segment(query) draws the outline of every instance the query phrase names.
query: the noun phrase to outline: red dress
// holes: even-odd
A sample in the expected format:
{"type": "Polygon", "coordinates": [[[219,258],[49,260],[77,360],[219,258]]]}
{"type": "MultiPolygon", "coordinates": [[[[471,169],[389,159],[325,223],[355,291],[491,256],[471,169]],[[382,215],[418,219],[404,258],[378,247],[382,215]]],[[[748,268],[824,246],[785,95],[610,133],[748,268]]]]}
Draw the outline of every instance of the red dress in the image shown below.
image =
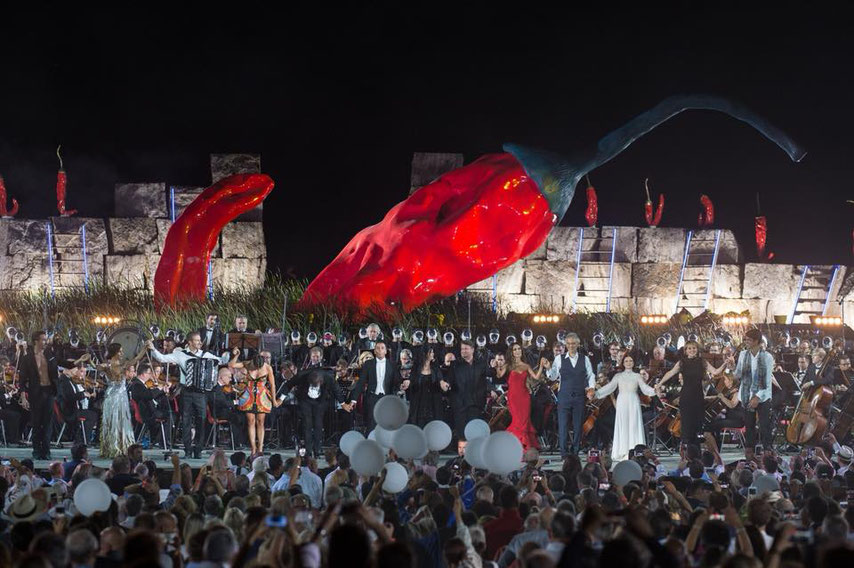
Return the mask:
{"type": "Polygon", "coordinates": [[[531,396],[527,389],[526,382],[528,375],[527,371],[510,371],[508,378],[507,404],[512,420],[507,430],[516,436],[521,442],[525,451],[530,447],[538,448],[536,433],[530,420],[531,396]]]}

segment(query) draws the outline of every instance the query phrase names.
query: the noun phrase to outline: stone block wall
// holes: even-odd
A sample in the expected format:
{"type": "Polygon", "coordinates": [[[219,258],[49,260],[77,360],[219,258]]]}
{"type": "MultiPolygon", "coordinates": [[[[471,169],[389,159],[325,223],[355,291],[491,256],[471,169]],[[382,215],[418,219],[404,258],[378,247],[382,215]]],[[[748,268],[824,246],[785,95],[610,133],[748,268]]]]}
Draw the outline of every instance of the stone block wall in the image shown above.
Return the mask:
{"type": "MultiPolygon", "coordinates": [[[[633,311],[643,314],[672,314],[676,305],[676,297],[687,236],[687,229],[618,227],[613,280],[611,284],[611,311],[633,311]]],[[[541,248],[531,255],[499,272],[495,279],[495,294],[502,313],[550,311],[566,313],[572,311],[577,269],[578,244],[581,231],[576,227],[555,227],[541,248]]],[[[716,313],[748,311],[753,322],[773,322],[776,316],[786,316],[791,312],[803,267],[799,265],[744,263],[740,247],[731,231],[724,230],[721,235],[717,265],[713,275],[709,309],[716,313]]],[[[579,293],[575,309],[603,312],[607,289],[613,227],[601,228],[584,228],[581,269],[578,278],[579,293]],[[610,252],[606,255],[595,255],[591,252],[604,248],[610,252]]],[[[842,266],[831,291],[827,314],[843,316],[847,324],[854,325],[854,269],[842,266]]],[[[706,282],[690,282],[708,276],[707,257],[689,258],[682,291],[689,294],[706,294],[706,282]]],[[[699,240],[692,251],[713,252],[715,231],[695,231],[692,238],[699,240]]],[[[468,287],[471,292],[491,299],[494,279],[489,278],[468,287]]],[[[823,308],[823,302],[808,302],[805,307],[823,308]]],[[[807,323],[807,316],[798,316],[795,323],[807,323]]],[[[700,310],[691,309],[695,316],[700,310]]]]}
{"type": "MultiPolygon", "coordinates": [[[[117,184],[115,192],[116,216],[105,219],[78,217],[56,217],[48,219],[0,219],[0,290],[36,290],[50,287],[48,234],[50,228],[55,290],[84,286],[83,226],[86,234],[85,263],[91,282],[97,281],[139,289],[152,289],[154,276],[171,222],[168,188],[165,183],[117,184]]],[[[263,285],[266,268],[266,251],[260,206],[225,226],[212,254],[213,283],[231,289],[254,288],[263,285]]],[[[260,172],[260,157],[246,154],[211,155],[211,173],[213,182],[233,173],[260,172]]],[[[176,217],[205,188],[199,187],[175,188],[176,217]]]]}

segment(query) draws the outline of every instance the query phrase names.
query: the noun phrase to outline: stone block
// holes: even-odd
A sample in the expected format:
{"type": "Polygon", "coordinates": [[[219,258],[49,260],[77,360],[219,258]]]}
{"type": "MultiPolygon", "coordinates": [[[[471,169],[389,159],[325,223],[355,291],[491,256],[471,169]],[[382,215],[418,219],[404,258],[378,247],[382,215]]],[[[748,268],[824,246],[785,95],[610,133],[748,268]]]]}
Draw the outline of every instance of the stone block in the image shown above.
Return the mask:
{"type": "Polygon", "coordinates": [[[266,264],[266,259],[222,258],[220,259],[213,259],[212,266],[214,286],[234,291],[260,288],[264,283],[266,264]]]}
{"type": "MultiPolygon", "coordinates": [[[[583,228],[582,261],[605,262],[610,262],[610,255],[615,227],[597,227],[595,228],[583,228]]],[[[616,227],[617,233],[617,240],[615,254],[615,261],[620,263],[629,262],[637,262],[637,227],[616,227]]],[[[579,228],[574,228],[577,237],[579,228]]],[[[577,240],[574,245],[577,247],[577,240]]]]}
{"type": "Polygon", "coordinates": [[[536,311],[540,303],[540,299],[537,295],[529,294],[505,294],[498,297],[498,303],[502,314],[515,313],[532,313],[536,311]]]}
{"type": "MultiPolygon", "coordinates": [[[[175,219],[178,219],[187,207],[206,189],[202,187],[190,187],[176,186],[171,189],[174,190],[175,219]]],[[[172,218],[167,215],[167,217],[172,218]]]]}
{"type": "Polygon", "coordinates": [[[10,290],[31,291],[36,291],[40,289],[50,289],[50,280],[47,254],[28,254],[20,253],[8,258],[9,260],[2,276],[5,288],[10,290]]]}
{"type": "MultiPolygon", "coordinates": [[[[495,285],[497,294],[518,294],[522,292],[525,274],[524,266],[525,261],[518,261],[510,266],[497,272],[495,285]]],[[[468,286],[468,290],[484,291],[491,295],[493,287],[493,279],[491,277],[468,286]]]]}
{"type": "MultiPolygon", "coordinates": [[[[587,263],[582,263],[579,279],[579,292],[584,292],[583,296],[608,297],[608,282],[610,271],[610,264],[602,263],[597,264],[587,263]]],[[[610,289],[612,297],[630,297],[632,282],[632,263],[615,263],[610,289]]]]}
{"type": "MultiPolygon", "coordinates": [[[[157,250],[158,254],[162,254],[167,234],[172,225],[171,221],[168,219],[156,219],[157,233],[157,250]]],[[[212,257],[217,258],[222,256],[221,245],[221,234],[217,241],[216,245],[212,253],[212,257]]]]}
{"type": "Polygon", "coordinates": [[[241,173],[261,173],[261,156],[257,154],[210,154],[210,160],[212,184],[213,184],[228,176],[241,173]]]}
{"type": "Polygon", "coordinates": [[[571,297],[574,289],[576,272],[574,263],[567,261],[557,261],[525,260],[524,294],[545,294],[571,297]]]}
{"type": "Polygon", "coordinates": [[[639,298],[669,298],[670,306],[666,312],[658,312],[639,310],[643,313],[668,313],[672,311],[677,291],[679,275],[681,268],[681,263],[637,263],[632,266],[632,296],[639,298]]]}
{"type": "Polygon", "coordinates": [[[72,252],[76,251],[82,253],[82,227],[85,226],[86,236],[86,251],[88,255],[97,254],[106,254],[109,250],[109,242],[106,225],[103,219],[97,218],[69,217],[51,217],[53,228],[54,243],[59,252],[72,252]]]}
{"type": "Polygon", "coordinates": [[[676,228],[638,228],[637,263],[681,263],[683,259],[687,230],[676,228]]]}
{"type": "Polygon", "coordinates": [[[266,250],[264,237],[263,224],[259,222],[236,222],[225,225],[221,234],[222,252],[223,258],[259,258],[266,257],[266,250]]]}
{"type": "Polygon", "coordinates": [[[114,194],[115,198],[115,212],[117,217],[168,217],[168,207],[165,183],[130,183],[116,185],[114,194]]]}
{"type": "Polygon", "coordinates": [[[105,255],[105,280],[108,284],[136,289],[145,289],[152,290],[154,277],[159,259],[159,255],[151,254],[136,254],[132,255],[105,255]]]}
{"type": "MultiPolygon", "coordinates": [[[[733,232],[729,230],[721,230],[721,235],[718,250],[718,264],[736,264],[741,262],[741,255],[740,248],[733,232]]],[[[705,253],[711,255],[714,251],[714,246],[716,230],[696,230],[693,235],[691,253],[705,253]]],[[[689,263],[709,264],[710,256],[697,256],[692,259],[689,256],[689,263]]]]}
{"type": "Polygon", "coordinates": [[[463,154],[456,153],[414,152],[411,167],[411,183],[410,194],[421,187],[427,185],[444,174],[463,165],[463,154]]]}
{"type": "Polygon", "coordinates": [[[150,254],[159,253],[158,238],[158,220],[151,218],[110,218],[109,223],[111,242],[111,254],[150,254]]]}
{"type": "Polygon", "coordinates": [[[7,227],[7,234],[6,236],[8,247],[5,252],[11,255],[26,254],[47,255],[47,221],[43,220],[17,219],[10,219],[5,220],[7,227]]]}
{"type": "Polygon", "coordinates": [[[748,263],[744,265],[743,298],[781,299],[793,302],[800,278],[800,270],[796,266],[784,264],[770,264],[748,263]]]}
{"type": "Polygon", "coordinates": [[[553,228],[546,241],[546,260],[564,260],[577,261],[578,241],[580,229],[576,227],[562,227],[558,226],[553,228]]]}
{"type": "Polygon", "coordinates": [[[642,315],[661,314],[672,314],[675,303],[675,294],[671,297],[664,296],[652,297],[639,297],[637,296],[632,299],[634,304],[633,308],[635,312],[642,315]]]}

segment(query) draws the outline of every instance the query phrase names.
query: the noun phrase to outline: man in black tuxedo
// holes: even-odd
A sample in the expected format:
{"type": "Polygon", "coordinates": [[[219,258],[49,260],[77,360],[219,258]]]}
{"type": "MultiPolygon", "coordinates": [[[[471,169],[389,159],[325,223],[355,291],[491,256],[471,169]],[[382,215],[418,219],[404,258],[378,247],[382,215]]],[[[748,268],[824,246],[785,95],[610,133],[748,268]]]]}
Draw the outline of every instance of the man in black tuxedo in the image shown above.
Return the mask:
{"type": "Polygon", "coordinates": [[[374,347],[375,358],[365,362],[361,369],[358,380],[350,392],[350,404],[354,406],[360,396],[364,391],[365,397],[363,403],[365,414],[365,422],[370,431],[376,426],[373,414],[374,405],[383,396],[396,394],[400,381],[399,373],[395,363],[387,358],[387,346],[383,340],[378,340],[374,347]]]}
{"type": "Polygon", "coordinates": [[[218,315],[214,313],[209,313],[206,317],[206,325],[198,329],[202,342],[202,349],[216,354],[220,353],[223,348],[225,341],[225,335],[222,331],[219,325],[218,315]]]}
{"type": "MultiPolygon", "coordinates": [[[[309,367],[301,371],[286,383],[286,389],[294,388],[303,428],[303,438],[307,453],[318,459],[322,454],[322,442],[324,438],[323,427],[323,421],[326,410],[332,406],[333,401],[344,403],[346,395],[340,388],[335,378],[335,372],[331,369],[322,366],[323,350],[318,346],[311,348],[309,367]]],[[[352,403],[341,404],[348,412],[352,410],[352,403]]]]}
{"type": "Polygon", "coordinates": [[[152,445],[156,443],[162,443],[162,437],[157,419],[163,419],[168,421],[164,424],[167,440],[171,431],[171,426],[168,422],[170,414],[168,409],[169,401],[165,392],[156,386],[150,388],[146,386],[147,382],[153,380],[153,371],[150,365],[142,362],[137,369],[136,376],[129,384],[130,397],[137,403],[143,423],[146,425],[152,445]]]}
{"type": "Polygon", "coordinates": [[[73,439],[76,444],[88,444],[89,440],[84,441],[82,428],[79,423],[79,418],[84,416],[87,435],[91,436],[98,424],[98,413],[89,407],[89,399],[94,398],[94,393],[87,392],[79,383],[85,376],[85,370],[80,366],[75,366],[71,369],[66,370],[58,376],[58,388],[57,399],[63,419],[66,425],[66,431],[71,433],[73,439]],[[77,378],[78,384],[72,381],[77,378]]]}
{"type": "Polygon", "coordinates": [[[483,419],[485,405],[489,394],[496,391],[488,377],[489,366],[487,362],[474,359],[474,344],[469,340],[463,340],[460,346],[460,358],[452,361],[446,373],[445,380],[440,380],[440,387],[447,395],[450,401],[454,418],[454,426],[459,440],[464,440],[464,428],[468,422],[478,418],[483,419]]]}
{"type": "MultiPolygon", "coordinates": [[[[217,419],[227,419],[231,424],[231,429],[237,446],[246,447],[248,443],[248,434],[246,413],[240,412],[235,404],[237,394],[233,386],[232,370],[227,367],[221,367],[218,372],[217,384],[212,391],[207,393],[207,400],[213,417],[217,419]]],[[[279,409],[274,407],[274,411],[279,409]]]]}
{"type": "Polygon", "coordinates": [[[39,460],[50,460],[50,442],[52,435],[52,416],[54,403],[57,392],[58,378],[58,365],[55,355],[47,345],[47,334],[43,331],[37,331],[32,334],[30,346],[23,342],[19,347],[23,352],[21,356],[19,368],[21,387],[26,393],[31,412],[33,451],[33,458],[39,460]]]}

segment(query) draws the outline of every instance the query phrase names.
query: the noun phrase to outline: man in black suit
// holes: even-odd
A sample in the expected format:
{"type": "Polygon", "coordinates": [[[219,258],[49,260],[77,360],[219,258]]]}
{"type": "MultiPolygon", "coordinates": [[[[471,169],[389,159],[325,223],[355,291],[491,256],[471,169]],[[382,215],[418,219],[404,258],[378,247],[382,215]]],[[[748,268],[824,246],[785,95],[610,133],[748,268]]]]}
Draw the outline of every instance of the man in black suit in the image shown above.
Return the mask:
{"type": "MultiPolygon", "coordinates": [[[[230,422],[235,444],[245,448],[248,444],[248,434],[246,413],[240,412],[235,404],[237,394],[233,385],[233,379],[232,370],[226,366],[219,369],[217,383],[213,390],[207,393],[207,397],[212,416],[217,419],[226,419],[230,422]]],[[[273,411],[279,410],[274,407],[273,411]]]]}
{"type": "Polygon", "coordinates": [[[37,331],[32,334],[30,346],[23,342],[18,348],[25,352],[21,355],[19,370],[21,385],[26,394],[28,403],[31,410],[33,453],[33,459],[50,460],[50,440],[52,436],[52,416],[54,403],[57,392],[58,376],[58,365],[54,353],[47,347],[47,334],[43,331],[37,331]]]}
{"type": "Polygon", "coordinates": [[[468,422],[478,418],[483,419],[485,405],[490,392],[496,391],[488,377],[489,366],[487,362],[474,359],[474,344],[469,340],[463,340],[460,346],[460,358],[453,361],[449,367],[444,380],[440,380],[440,387],[447,395],[450,401],[454,417],[454,426],[459,440],[464,440],[464,428],[468,422]]]}
{"type": "MultiPolygon", "coordinates": [[[[311,348],[309,367],[301,371],[286,383],[286,389],[294,388],[303,428],[303,438],[307,453],[318,459],[322,454],[322,442],[324,438],[323,427],[324,416],[327,409],[331,407],[333,400],[344,403],[346,395],[340,388],[335,378],[335,371],[322,366],[323,350],[318,346],[311,348]]],[[[348,412],[352,410],[352,404],[341,404],[348,412]]]]}
{"type": "Polygon", "coordinates": [[[370,431],[376,426],[373,414],[374,405],[382,396],[396,394],[400,382],[397,368],[394,362],[387,359],[387,347],[384,341],[378,340],[374,347],[375,358],[365,362],[361,369],[358,380],[350,392],[350,406],[355,405],[360,394],[365,393],[363,404],[365,415],[365,421],[370,431]]]}
{"type": "Polygon", "coordinates": [[[89,399],[94,398],[94,393],[87,392],[80,383],[85,376],[85,370],[80,365],[75,365],[72,369],[66,370],[58,376],[58,388],[57,399],[63,419],[66,425],[66,431],[71,433],[75,444],[88,444],[89,440],[83,440],[83,431],[79,423],[80,416],[86,418],[85,425],[87,435],[91,437],[98,423],[98,414],[89,406],[89,399]],[[72,379],[79,380],[76,384],[72,379]]]}
{"type": "Polygon", "coordinates": [[[214,313],[209,313],[206,318],[206,325],[198,329],[202,342],[202,349],[213,353],[218,354],[223,348],[225,341],[225,335],[222,331],[219,325],[218,315],[214,313]]]}
{"type": "Polygon", "coordinates": [[[162,435],[157,419],[168,420],[164,425],[167,441],[171,432],[171,426],[168,422],[170,413],[168,407],[169,401],[165,392],[156,386],[150,388],[145,384],[153,379],[153,372],[151,366],[146,363],[140,363],[136,373],[136,377],[129,383],[129,390],[131,398],[136,402],[139,408],[142,421],[147,428],[149,437],[153,445],[157,443],[162,443],[162,435]]]}

